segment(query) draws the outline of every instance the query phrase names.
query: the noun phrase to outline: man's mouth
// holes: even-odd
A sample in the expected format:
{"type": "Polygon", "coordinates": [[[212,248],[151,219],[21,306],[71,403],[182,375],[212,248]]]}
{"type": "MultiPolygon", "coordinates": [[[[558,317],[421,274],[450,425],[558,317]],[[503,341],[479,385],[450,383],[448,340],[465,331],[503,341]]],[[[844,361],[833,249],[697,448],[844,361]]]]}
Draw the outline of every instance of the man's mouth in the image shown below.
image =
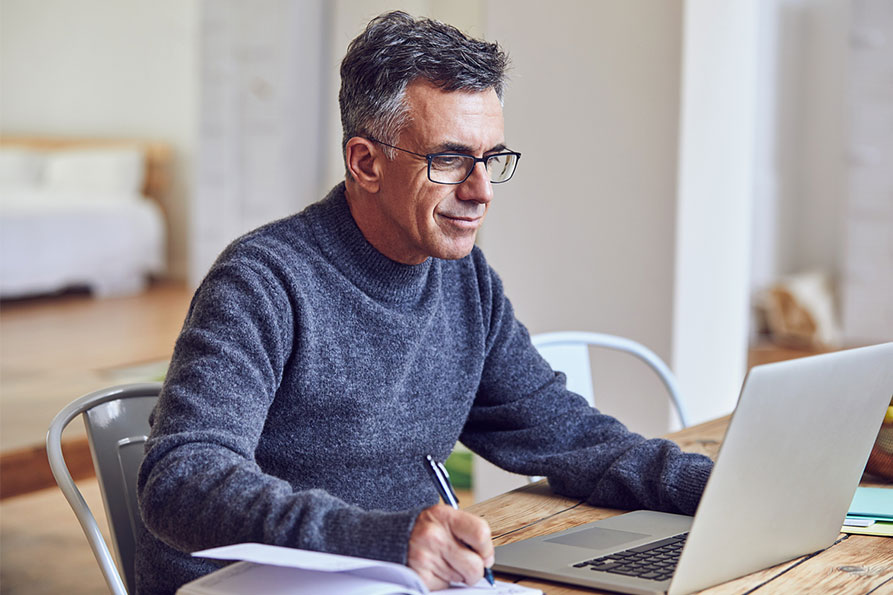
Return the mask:
{"type": "Polygon", "coordinates": [[[443,214],[439,214],[439,216],[449,221],[451,225],[462,229],[473,230],[479,227],[483,218],[483,215],[476,216],[443,214]]]}

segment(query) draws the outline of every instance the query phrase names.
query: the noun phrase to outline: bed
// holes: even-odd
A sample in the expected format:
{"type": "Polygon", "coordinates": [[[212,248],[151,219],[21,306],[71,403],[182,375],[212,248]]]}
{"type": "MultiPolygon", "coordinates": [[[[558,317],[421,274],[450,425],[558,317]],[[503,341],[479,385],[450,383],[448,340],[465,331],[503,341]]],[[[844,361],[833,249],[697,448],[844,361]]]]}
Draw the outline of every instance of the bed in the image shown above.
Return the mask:
{"type": "Polygon", "coordinates": [[[0,137],[0,298],[16,298],[56,292],[74,287],[87,287],[94,295],[102,297],[128,295],[142,291],[151,277],[163,274],[165,269],[167,228],[160,202],[169,187],[170,147],[163,143],[141,141],[0,137]]]}

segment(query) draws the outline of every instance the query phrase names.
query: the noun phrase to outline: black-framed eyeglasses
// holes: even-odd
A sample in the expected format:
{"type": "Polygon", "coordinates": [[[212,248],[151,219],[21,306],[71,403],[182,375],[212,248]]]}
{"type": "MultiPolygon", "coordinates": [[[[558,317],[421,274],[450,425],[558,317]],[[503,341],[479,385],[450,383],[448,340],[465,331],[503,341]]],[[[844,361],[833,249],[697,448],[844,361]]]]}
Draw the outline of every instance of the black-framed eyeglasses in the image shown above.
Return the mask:
{"type": "Polygon", "coordinates": [[[454,185],[463,183],[469,178],[478,162],[483,163],[492,183],[503,183],[512,178],[521,155],[519,152],[505,151],[484,156],[480,158],[465,154],[454,152],[446,152],[426,154],[422,154],[389,144],[372,137],[367,137],[369,140],[394,149],[426,159],[428,179],[433,183],[454,185]]]}

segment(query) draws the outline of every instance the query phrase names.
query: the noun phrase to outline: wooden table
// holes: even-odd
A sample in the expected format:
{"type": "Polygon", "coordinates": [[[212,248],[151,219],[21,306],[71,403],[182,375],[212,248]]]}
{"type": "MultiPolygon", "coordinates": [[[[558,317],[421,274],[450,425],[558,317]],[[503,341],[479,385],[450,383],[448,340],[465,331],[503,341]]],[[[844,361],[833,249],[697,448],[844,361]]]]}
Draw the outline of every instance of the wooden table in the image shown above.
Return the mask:
{"type": "MultiPolygon", "coordinates": [[[[802,557],[702,591],[710,595],[753,593],[761,594],[794,593],[872,594],[893,593],[893,538],[841,534],[834,544],[820,553],[802,557]]],[[[593,507],[579,501],[553,494],[544,480],[470,506],[468,510],[483,517],[490,523],[495,545],[502,545],[530,537],[552,533],[585,523],[620,514],[625,511],[593,507]]],[[[729,421],[727,417],[685,429],[667,436],[686,451],[705,454],[715,459],[729,421]]],[[[501,580],[538,588],[551,595],[565,595],[610,592],[547,581],[502,574],[496,577],[501,580]]],[[[864,481],[862,485],[882,485],[864,481]]]]}

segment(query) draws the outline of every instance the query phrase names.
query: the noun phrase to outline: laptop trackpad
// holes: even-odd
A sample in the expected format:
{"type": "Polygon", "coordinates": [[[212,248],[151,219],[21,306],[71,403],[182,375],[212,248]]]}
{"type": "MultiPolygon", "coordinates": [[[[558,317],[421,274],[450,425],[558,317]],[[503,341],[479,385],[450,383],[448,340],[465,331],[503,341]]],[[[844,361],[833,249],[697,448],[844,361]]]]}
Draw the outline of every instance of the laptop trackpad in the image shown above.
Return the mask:
{"type": "Polygon", "coordinates": [[[580,531],[546,540],[544,541],[562,544],[593,549],[599,549],[613,547],[644,538],[649,537],[649,535],[596,527],[580,531]]]}

